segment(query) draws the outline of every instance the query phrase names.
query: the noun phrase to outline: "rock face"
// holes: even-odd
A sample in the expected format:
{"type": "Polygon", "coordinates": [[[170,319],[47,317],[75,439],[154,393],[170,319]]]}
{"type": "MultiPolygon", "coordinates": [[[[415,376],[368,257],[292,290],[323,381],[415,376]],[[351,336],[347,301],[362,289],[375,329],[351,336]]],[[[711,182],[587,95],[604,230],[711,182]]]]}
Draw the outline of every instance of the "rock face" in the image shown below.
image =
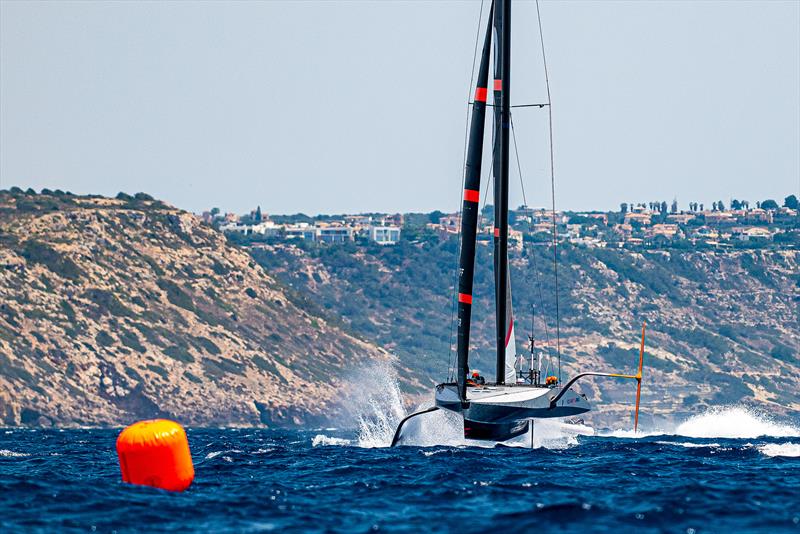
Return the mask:
{"type": "MultiPolygon", "coordinates": [[[[744,402],[755,404],[774,414],[800,413],[800,263],[800,250],[680,251],[676,250],[636,251],[577,248],[566,245],[559,249],[559,298],[562,372],[565,379],[582,370],[633,372],[638,361],[640,325],[647,320],[646,364],[643,391],[643,422],[654,426],[714,406],[744,402]]],[[[457,241],[402,243],[396,247],[354,246],[349,248],[301,247],[288,244],[266,244],[252,250],[255,258],[279,279],[313,295],[321,307],[329,307],[349,294],[347,302],[335,308],[342,321],[361,335],[394,351],[422,382],[446,378],[449,348],[455,339],[450,322],[457,241]]],[[[551,359],[550,375],[557,370],[553,256],[551,247],[527,247],[511,256],[518,353],[527,353],[526,340],[534,313],[536,343],[551,359]]],[[[478,246],[474,297],[471,366],[493,377],[494,361],[493,344],[494,320],[490,246],[478,246]]],[[[619,427],[630,419],[635,384],[595,379],[578,383],[595,407],[592,423],[619,427]]]]}
{"type": "Polygon", "coordinates": [[[169,416],[186,423],[211,425],[298,424],[324,420],[337,413],[336,397],[344,394],[336,379],[345,370],[366,361],[387,358],[387,353],[348,334],[293,302],[282,287],[243,250],[227,245],[224,237],[189,214],[146,197],[115,199],[54,194],[39,195],[0,192],[0,425],[117,425],[142,417],[169,416]]]}

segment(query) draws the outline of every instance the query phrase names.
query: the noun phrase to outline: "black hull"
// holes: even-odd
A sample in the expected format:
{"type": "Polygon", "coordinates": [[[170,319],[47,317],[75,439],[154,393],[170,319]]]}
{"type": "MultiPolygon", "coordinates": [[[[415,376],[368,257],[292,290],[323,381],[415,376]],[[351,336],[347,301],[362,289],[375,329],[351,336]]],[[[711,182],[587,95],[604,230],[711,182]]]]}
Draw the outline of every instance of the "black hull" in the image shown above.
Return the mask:
{"type": "Polygon", "coordinates": [[[467,439],[496,441],[500,442],[508,440],[523,434],[528,430],[529,421],[519,421],[512,423],[503,423],[495,424],[485,423],[464,419],[464,437],[467,439]]]}

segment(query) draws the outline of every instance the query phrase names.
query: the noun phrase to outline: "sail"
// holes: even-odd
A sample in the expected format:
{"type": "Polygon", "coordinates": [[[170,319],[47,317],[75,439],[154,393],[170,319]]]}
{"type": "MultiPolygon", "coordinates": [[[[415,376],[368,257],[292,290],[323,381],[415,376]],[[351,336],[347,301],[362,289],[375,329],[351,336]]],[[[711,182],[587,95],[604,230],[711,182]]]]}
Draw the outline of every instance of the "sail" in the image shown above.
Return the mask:
{"type": "Polygon", "coordinates": [[[461,247],[459,259],[458,300],[457,374],[457,380],[459,387],[459,394],[462,401],[466,399],[466,379],[468,371],[468,360],[475,256],[477,229],[479,211],[480,179],[481,173],[488,77],[491,40],[492,11],[490,10],[489,23],[484,41],[472,109],[465,174],[461,224],[461,247]]]}
{"type": "Polygon", "coordinates": [[[507,321],[505,345],[505,382],[509,384],[516,384],[516,371],[514,366],[516,359],[516,342],[514,328],[514,322],[512,300],[511,294],[510,269],[507,279],[506,314],[507,321]]]}

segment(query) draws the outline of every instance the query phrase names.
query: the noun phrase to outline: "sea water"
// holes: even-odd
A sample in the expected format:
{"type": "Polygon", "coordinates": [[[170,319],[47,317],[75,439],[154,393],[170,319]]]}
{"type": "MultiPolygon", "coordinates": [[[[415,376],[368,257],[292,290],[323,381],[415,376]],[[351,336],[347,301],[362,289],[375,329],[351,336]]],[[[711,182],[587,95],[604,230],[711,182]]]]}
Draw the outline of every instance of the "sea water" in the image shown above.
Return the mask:
{"type": "Polygon", "coordinates": [[[742,407],[727,407],[689,419],[673,429],[635,433],[625,430],[590,436],[571,433],[567,427],[540,428],[509,446],[490,447],[464,442],[442,414],[411,430],[405,439],[413,445],[387,448],[392,433],[388,421],[362,416],[358,430],[187,429],[197,476],[193,485],[181,494],[122,484],[114,446],[119,429],[52,430],[0,429],[0,532],[80,532],[173,531],[244,532],[267,531],[356,532],[378,531],[541,532],[782,532],[800,532],[800,429],[791,421],[776,421],[742,407]]]}

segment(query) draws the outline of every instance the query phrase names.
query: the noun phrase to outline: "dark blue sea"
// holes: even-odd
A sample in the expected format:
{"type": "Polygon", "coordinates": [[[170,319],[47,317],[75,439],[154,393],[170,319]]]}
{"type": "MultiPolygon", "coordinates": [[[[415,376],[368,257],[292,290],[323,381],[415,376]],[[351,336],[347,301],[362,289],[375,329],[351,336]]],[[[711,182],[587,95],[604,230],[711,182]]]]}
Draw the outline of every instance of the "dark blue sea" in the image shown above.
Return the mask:
{"type": "Polygon", "coordinates": [[[0,429],[0,532],[84,532],[181,531],[226,532],[284,531],[315,532],[506,532],[554,531],[559,532],[800,532],[800,439],[786,426],[783,431],[758,437],[689,437],[678,434],[577,436],[549,447],[406,446],[392,449],[360,446],[356,431],[322,430],[298,431],[243,429],[187,429],[197,477],[188,491],[179,494],[122,484],[114,444],[119,430],[54,430],[0,429]]]}

